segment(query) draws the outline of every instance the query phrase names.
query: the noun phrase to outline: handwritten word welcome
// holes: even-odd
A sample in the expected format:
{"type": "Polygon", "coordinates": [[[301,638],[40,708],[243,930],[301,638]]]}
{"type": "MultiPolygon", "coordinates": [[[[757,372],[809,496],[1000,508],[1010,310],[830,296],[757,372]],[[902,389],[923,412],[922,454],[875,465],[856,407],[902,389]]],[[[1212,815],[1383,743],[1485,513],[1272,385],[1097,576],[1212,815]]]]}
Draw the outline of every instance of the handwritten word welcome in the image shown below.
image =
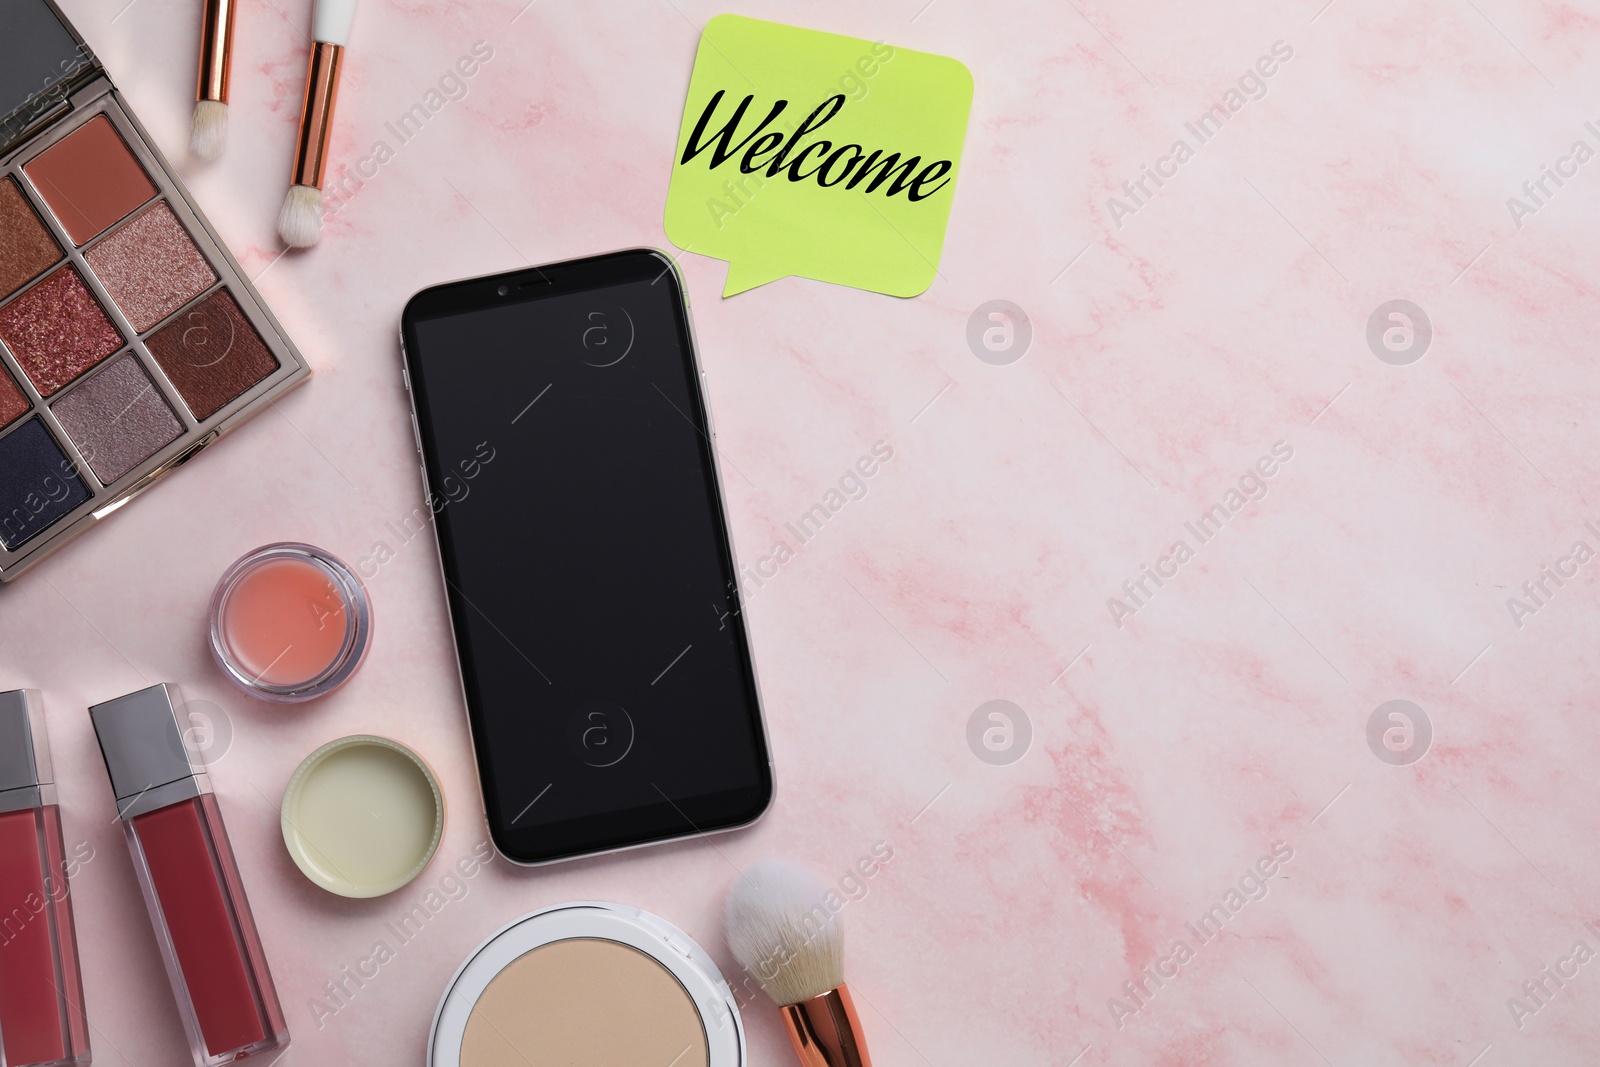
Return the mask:
{"type": "Polygon", "coordinates": [[[742,173],[754,173],[763,167],[763,157],[772,156],[765,166],[766,176],[775,178],[781,173],[792,183],[814,178],[819,186],[854,189],[865,180],[868,194],[890,181],[885,196],[892,197],[904,190],[909,201],[922,201],[948,184],[953,162],[948,159],[933,161],[918,169],[923,159],[917,154],[902,159],[900,153],[874,149],[868,154],[860,144],[847,143],[835,148],[832,141],[820,138],[794,154],[802,137],[823,127],[842,111],[847,99],[841,92],[826,99],[785,139],[781,131],[766,131],[788,107],[788,100],[777,100],[762,121],[739,141],[732,140],[754,98],[747,94],[716,133],[707,139],[706,130],[725,93],[720,89],[710,98],[686,145],[680,163],[687,164],[710,148],[710,169],[715,170],[743,150],[738,166],[742,173]],[[811,159],[819,160],[809,171],[803,169],[811,159]]]}

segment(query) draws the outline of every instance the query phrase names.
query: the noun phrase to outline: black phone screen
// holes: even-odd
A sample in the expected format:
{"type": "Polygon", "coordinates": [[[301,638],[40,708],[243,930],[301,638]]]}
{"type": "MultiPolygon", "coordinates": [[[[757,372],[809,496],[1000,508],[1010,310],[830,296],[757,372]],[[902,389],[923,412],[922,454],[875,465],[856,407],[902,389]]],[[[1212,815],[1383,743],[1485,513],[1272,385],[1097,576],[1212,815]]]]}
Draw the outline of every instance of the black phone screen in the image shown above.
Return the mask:
{"type": "Polygon", "coordinates": [[[419,437],[490,828],[498,848],[514,861],[532,863],[735,826],[757,819],[772,797],[770,766],[715,467],[712,437],[678,278],[664,255],[643,249],[444,286],[418,293],[405,310],[403,333],[419,437]]]}

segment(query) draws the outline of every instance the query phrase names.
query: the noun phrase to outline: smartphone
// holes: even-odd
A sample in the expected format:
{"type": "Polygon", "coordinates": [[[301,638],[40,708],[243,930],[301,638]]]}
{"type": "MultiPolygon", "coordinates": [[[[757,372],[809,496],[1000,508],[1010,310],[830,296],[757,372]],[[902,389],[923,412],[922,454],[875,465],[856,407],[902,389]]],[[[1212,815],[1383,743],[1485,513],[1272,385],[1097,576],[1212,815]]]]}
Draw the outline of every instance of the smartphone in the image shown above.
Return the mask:
{"type": "Polygon", "coordinates": [[[772,770],[719,480],[715,442],[680,278],[666,254],[642,248],[432,287],[411,298],[401,319],[404,368],[491,839],[512,863],[538,864],[745,826],[763,815],[773,797],[772,770]]]}

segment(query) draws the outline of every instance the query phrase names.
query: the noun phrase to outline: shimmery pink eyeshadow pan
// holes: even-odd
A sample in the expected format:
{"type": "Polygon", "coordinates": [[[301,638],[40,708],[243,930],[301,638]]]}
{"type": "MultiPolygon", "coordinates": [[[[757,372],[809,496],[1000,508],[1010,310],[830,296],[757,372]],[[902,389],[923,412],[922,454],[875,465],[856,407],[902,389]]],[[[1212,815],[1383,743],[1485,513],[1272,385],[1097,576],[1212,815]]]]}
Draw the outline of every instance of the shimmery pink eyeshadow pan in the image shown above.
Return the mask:
{"type": "Polygon", "coordinates": [[[75,269],[69,265],[55,271],[0,309],[0,337],[42,396],[49,396],[122,347],[122,337],[75,269]]]}
{"type": "Polygon", "coordinates": [[[130,220],[87,252],[85,258],[114,301],[137,332],[144,333],[214,284],[218,278],[167,204],[159,201],[130,220]]]}

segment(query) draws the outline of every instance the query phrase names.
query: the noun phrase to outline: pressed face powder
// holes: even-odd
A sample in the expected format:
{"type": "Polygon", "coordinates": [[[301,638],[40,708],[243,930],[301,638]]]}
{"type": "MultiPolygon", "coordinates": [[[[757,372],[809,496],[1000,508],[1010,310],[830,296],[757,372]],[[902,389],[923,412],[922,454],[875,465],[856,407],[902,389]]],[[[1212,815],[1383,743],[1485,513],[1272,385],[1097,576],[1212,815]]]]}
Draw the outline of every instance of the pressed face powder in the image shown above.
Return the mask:
{"type": "Polygon", "coordinates": [[[473,1008],[460,1049],[460,1067],[519,1067],[578,1064],[588,1067],[709,1067],[708,1040],[693,1000],[672,973],[645,953],[617,942],[592,938],[574,938],[546,944],[511,961],[489,984],[473,1008]]]}

